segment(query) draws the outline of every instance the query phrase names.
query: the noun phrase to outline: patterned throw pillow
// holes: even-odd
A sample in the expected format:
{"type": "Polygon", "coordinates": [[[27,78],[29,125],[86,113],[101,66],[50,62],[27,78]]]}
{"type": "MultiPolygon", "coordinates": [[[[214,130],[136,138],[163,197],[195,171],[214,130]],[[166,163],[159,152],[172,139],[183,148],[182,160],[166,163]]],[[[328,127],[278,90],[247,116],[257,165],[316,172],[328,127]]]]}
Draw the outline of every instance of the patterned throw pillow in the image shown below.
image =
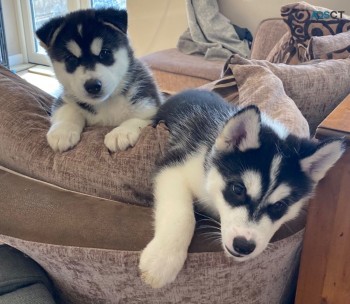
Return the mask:
{"type": "Polygon", "coordinates": [[[267,61],[274,63],[281,63],[296,64],[299,62],[291,62],[291,58],[296,58],[297,52],[296,54],[297,50],[294,46],[294,41],[289,31],[288,30],[281,38],[270,52],[266,58],[267,61]]]}
{"type": "Polygon", "coordinates": [[[350,30],[350,17],[343,15],[341,17],[334,19],[333,18],[323,19],[315,17],[315,12],[328,12],[332,11],[322,7],[313,6],[305,2],[300,2],[286,5],[281,8],[281,16],[288,26],[290,31],[288,39],[285,35],[281,39],[279,48],[274,48],[268,56],[268,61],[275,63],[297,64],[306,61],[306,49],[311,38],[315,36],[320,36],[335,35],[339,33],[345,32],[350,30]]]}
{"type": "Polygon", "coordinates": [[[310,40],[305,53],[305,60],[322,59],[344,59],[350,57],[350,31],[334,35],[330,35],[318,37],[312,37],[310,40]]]}

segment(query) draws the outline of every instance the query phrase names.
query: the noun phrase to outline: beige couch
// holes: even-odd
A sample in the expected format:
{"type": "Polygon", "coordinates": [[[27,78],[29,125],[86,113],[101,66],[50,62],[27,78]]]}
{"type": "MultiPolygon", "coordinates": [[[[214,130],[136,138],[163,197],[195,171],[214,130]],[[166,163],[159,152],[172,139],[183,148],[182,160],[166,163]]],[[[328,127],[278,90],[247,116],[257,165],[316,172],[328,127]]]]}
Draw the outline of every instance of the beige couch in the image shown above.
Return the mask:
{"type": "MultiPolygon", "coordinates": [[[[276,235],[267,250],[254,260],[238,265],[224,255],[220,246],[215,245],[206,240],[200,229],[196,231],[185,266],[174,283],[162,289],[154,290],[144,285],[140,279],[137,266],[140,252],[152,237],[152,172],[157,158],[161,157],[166,147],[167,129],[162,125],[146,128],[135,148],[125,152],[110,154],[103,146],[103,135],[108,132],[108,128],[87,128],[78,146],[72,150],[62,154],[52,152],[46,142],[45,135],[49,127],[48,111],[52,98],[5,69],[0,67],[0,166],[0,241],[19,249],[40,264],[48,272],[63,303],[288,303],[292,301],[303,233],[304,219],[302,214],[296,221],[281,229],[276,235]]],[[[252,58],[263,59],[286,30],[281,20],[272,19],[263,22],[257,32],[252,52],[252,58]]],[[[184,79],[171,72],[163,72],[156,76],[162,87],[167,83],[176,84],[176,89],[183,88],[184,79]]],[[[187,75],[191,78],[197,78],[206,83],[213,79],[187,75]]]]}
{"type": "MultiPolygon", "coordinates": [[[[221,74],[226,60],[222,60],[212,61],[204,60],[202,56],[186,55],[174,48],[153,53],[143,57],[140,59],[151,68],[154,76],[161,90],[167,92],[177,92],[186,89],[200,87],[218,79],[221,74]]],[[[265,20],[260,24],[255,36],[251,52],[251,59],[266,59],[269,53],[283,35],[287,32],[288,28],[286,24],[279,18],[273,18],[265,20]]]]}

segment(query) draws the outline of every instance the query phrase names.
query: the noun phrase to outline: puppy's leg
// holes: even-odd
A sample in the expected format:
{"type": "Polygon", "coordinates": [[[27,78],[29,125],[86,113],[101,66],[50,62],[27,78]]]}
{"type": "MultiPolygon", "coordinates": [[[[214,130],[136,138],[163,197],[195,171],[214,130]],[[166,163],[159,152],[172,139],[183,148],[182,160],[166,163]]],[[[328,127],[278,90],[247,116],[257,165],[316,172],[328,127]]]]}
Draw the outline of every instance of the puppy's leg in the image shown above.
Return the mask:
{"type": "Polygon", "coordinates": [[[159,288],[173,281],[182,268],[187,256],[187,251],[193,235],[195,227],[195,221],[193,207],[193,199],[190,191],[179,168],[174,167],[163,169],[157,176],[155,180],[155,235],[152,241],[146,246],[141,255],[139,267],[143,281],[155,288],[159,288]]]}
{"type": "Polygon", "coordinates": [[[104,142],[106,146],[110,151],[114,152],[118,150],[125,150],[129,147],[135,145],[138,139],[143,128],[151,123],[151,120],[146,120],[138,118],[133,118],[123,122],[121,125],[115,128],[105,136],[104,142]]]}
{"type": "Polygon", "coordinates": [[[63,152],[75,146],[79,142],[81,133],[85,125],[85,120],[82,114],[77,110],[75,105],[69,104],[64,104],[56,110],[53,114],[51,121],[51,126],[47,134],[47,140],[50,146],[54,151],[58,151],[63,152]]]}

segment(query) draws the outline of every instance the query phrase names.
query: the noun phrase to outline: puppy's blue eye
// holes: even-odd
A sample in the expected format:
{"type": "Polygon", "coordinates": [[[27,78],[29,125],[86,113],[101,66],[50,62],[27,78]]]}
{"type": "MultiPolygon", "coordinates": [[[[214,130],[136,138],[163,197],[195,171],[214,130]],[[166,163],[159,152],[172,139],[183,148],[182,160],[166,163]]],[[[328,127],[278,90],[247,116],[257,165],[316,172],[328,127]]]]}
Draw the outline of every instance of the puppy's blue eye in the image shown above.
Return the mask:
{"type": "Polygon", "coordinates": [[[281,218],[285,213],[288,207],[288,204],[282,201],[279,201],[267,207],[267,209],[268,213],[272,219],[276,219],[274,220],[281,218]]]}
{"type": "Polygon", "coordinates": [[[272,209],[272,210],[277,211],[284,210],[286,208],[286,204],[284,203],[285,202],[279,201],[269,207],[273,208],[272,209]]]}
{"type": "Polygon", "coordinates": [[[77,57],[73,56],[67,56],[69,57],[65,58],[65,61],[68,72],[73,72],[79,64],[79,59],[77,57]]]}
{"type": "Polygon", "coordinates": [[[239,184],[234,184],[233,183],[232,190],[236,195],[240,196],[245,194],[245,187],[243,185],[239,184]]]}
{"type": "Polygon", "coordinates": [[[99,55],[100,60],[103,61],[107,61],[111,59],[112,58],[112,54],[111,50],[107,49],[102,49],[99,55]]]}

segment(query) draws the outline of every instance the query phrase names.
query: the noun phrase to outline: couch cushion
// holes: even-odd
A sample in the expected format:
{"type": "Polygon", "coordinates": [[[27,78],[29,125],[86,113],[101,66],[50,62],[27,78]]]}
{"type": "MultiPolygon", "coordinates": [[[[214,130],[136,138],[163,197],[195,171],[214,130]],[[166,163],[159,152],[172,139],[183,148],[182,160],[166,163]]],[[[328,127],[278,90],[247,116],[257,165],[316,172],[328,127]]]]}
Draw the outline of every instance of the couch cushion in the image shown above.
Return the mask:
{"type": "Polygon", "coordinates": [[[141,303],[192,303],[207,302],[214,303],[218,296],[224,299],[231,299],[234,293],[236,300],[230,303],[242,303],[242,299],[260,299],[264,304],[268,298],[279,300],[290,287],[289,278],[299,264],[299,248],[302,237],[305,220],[290,222],[275,235],[273,243],[257,258],[246,263],[236,263],[231,259],[226,257],[220,245],[209,240],[208,235],[201,229],[197,230],[191,244],[187,261],[176,282],[158,291],[145,286],[139,278],[138,267],[139,253],[153,236],[151,208],[131,205],[75,193],[0,169],[0,211],[0,242],[4,242],[26,253],[46,269],[59,291],[64,303],[110,303],[114,302],[141,303]],[[251,294],[249,286],[253,282],[261,287],[261,292],[251,294]],[[279,278],[277,286],[275,276],[279,278]]]}
{"type": "Polygon", "coordinates": [[[255,59],[262,60],[266,59],[268,55],[281,38],[288,30],[288,26],[284,23],[282,18],[269,18],[271,19],[266,19],[261,22],[258,27],[253,41],[251,55],[251,59],[255,59]]]}
{"type": "Polygon", "coordinates": [[[156,52],[145,56],[140,59],[150,67],[151,69],[163,71],[181,75],[185,75],[208,80],[208,81],[212,81],[219,78],[221,74],[222,68],[226,60],[218,60],[214,61],[210,60],[205,60],[203,56],[197,55],[187,55],[182,53],[178,50],[176,48],[172,48],[156,52]]]}
{"type": "Polygon", "coordinates": [[[105,303],[151,304],[156,303],[172,303],[176,304],[191,303],[229,303],[233,304],[250,303],[289,303],[290,300],[285,295],[291,287],[291,279],[299,264],[300,248],[303,235],[303,230],[290,237],[270,245],[262,254],[248,262],[238,263],[221,252],[190,253],[183,268],[173,283],[161,289],[153,289],[147,286],[141,281],[138,266],[140,252],[136,251],[108,250],[104,249],[54,245],[28,241],[0,234],[0,240],[24,252],[44,267],[52,279],[62,298],[62,303],[82,303],[86,304],[105,303]]]}
{"type": "Polygon", "coordinates": [[[289,59],[291,58],[295,58],[297,50],[294,46],[294,41],[291,36],[290,32],[289,31],[284,34],[272,49],[266,57],[266,60],[273,63],[288,63],[289,59]]]}
{"type": "MultiPolygon", "coordinates": [[[[139,251],[143,249],[151,239],[153,235],[153,209],[90,196],[70,191],[11,172],[0,168],[0,211],[0,234],[8,235],[13,237],[36,242],[68,246],[122,250],[139,251]]],[[[201,229],[195,234],[190,247],[190,252],[215,251],[222,251],[221,246],[206,241],[201,229]]],[[[300,218],[279,230],[274,237],[274,242],[282,239],[294,232],[301,230],[304,226],[305,218],[300,218]]]]}
{"type": "MultiPolygon", "coordinates": [[[[42,265],[49,274],[60,291],[64,302],[83,303],[109,302],[146,303],[166,302],[179,303],[214,302],[219,298],[226,302],[235,298],[236,303],[258,299],[263,303],[270,301],[283,302],[285,290],[289,289],[289,278],[298,265],[299,250],[303,232],[301,231],[270,245],[265,252],[251,262],[238,264],[225,256],[221,249],[208,252],[208,244],[203,242],[206,252],[192,252],[175,283],[162,290],[155,291],[142,284],[138,274],[139,251],[152,236],[152,209],[84,195],[42,184],[3,170],[0,185],[0,242],[4,242],[23,251],[42,265]],[[254,282],[259,292],[248,287],[254,282]]],[[[103,145],[103,137],[109,128],[88,128],[84,131],[81,142],[72,150],[65,153],[54,153],[47,145],[45,135],[49,127],[48,110],[51,98],[4,69],[0,69],[0,89],[3,93],[0,97],[0,163],[21,173],[77,191],[115,199],[120,197],[122,202],[131,202],[141,205],[148,205],[152,202],[151,189],[152,173],[156,159],[161,157],[167,137],[167,130],[162,126],[147,128],[143,133],[138,144],[131,150],[110,155],[103,145]]]]}
{"type": "Polygon", "coordinates": [[[84,130],[80,143],[72,150],[62,153],[54,153],[47,143],[46,134],[50,126],[49,117],[49,109],[53,98],[0,66],[0,111],[1,115],[0,126],[0,165],[31,177],[51,183],[64,188],[96,196],[142,205],[150,205],[152,201],[152,174],[156,160],[161,157],[167,138],[167,131],[165,127],[160,125],[155,128],[149,126],[144,129],[138,142],[134,148],[122,152],[110,153],[103,143],[104,136],[113,128],[103,127],[89,127],[84,130]]]}
{"type": "Polygon", "coordinates": [[[344,15],[336,19],[329,18],[327,19],[316,19],[314,12],[319,12],[332,11],[326,8],[311,5],[305,2],[299,2],[286,5],[281,8],[281,15],[289,28],[290,34],[290,41],[283,44],[283,48],[274,50],[275,53],[270,53],[268,58],[273,58],[269,61],[276,63],[281,63],[281,58],[283,59],[282,63],[295,64],[305,61],[305,49],[307,46],[309,40],[314,36],[320,36],[333,35],[350,30],[350,18],[344,15]]]}
{"type": "Polygon", "coordinates": [[[172,94],[186,89],[195,88],[208,83],[220,77],[225,60],[216,60],[218,61],[206,60],[202,55],[187,55],[174,48],[172,49],[168,49],[153,53],[140,58],[143,62],[151,68],[154,77],[161,91],[172,94]]]}
{"type": "Polygon", "coordinates": [[[273,73],[267,68],[258,64],[253,63],[261,60],[251,60],[245,59],[237,55],[233,55],[225,64],[223,77],[219,80],[201,88],[212,90],[216,92],[228,100],[228,101],[240,106],[246,106],[250,104],[254,104],[258,105],[260,109],[270,117],[280,122],[287,128],[289,132],[301,137],[309,137],[310,135],[308,123],[292,99],[285,93],[282,81],[273,73]]]}
{"type": "Polygon", "coordinates": [[[228,69],[233,69],[235,65],[257,65],[262,66],[268,69],[282,81],[286,94],[292,99],[305,117],[309,124],[311,133],[315,132],[316,128],[330,113],[350,92],[350,59],[312,61],[307,64],[296,65],[276,64],[263,60],[249,60],[236,56],[230,58],[228,69]]]}
{"type": "Polygon", "coordinates": [[[194,89],[205,84],[209,83],[209,80],[193,76],[184,75],[180,74],[175,74],[171,72],[164,71],[155,69],[153,69],[152,74],[158,86],[159,90],[163,93],[172,95],[178,92],[188,89],[194,89]]]}
{"type": "Polygon", "coordinates": [[[232,69],[236,79],[239,93],[239,97],[238,104],[241,106],[246,106],[253,103],[258,105],[273,119],[280,122],[287,128],[289,132],[299,137],[309,138],[310,134],[309,127],[306,120],[291,98],[287,96],[284,90],[282,81],[268,69],[262,66],[254,65],[244,65],[234,64],[232,69]]]}
{"type": "Polygon", "coordinates": [[[350,56],[350,30],[346,32],[334,35],[330,35],[318,37],[316,36],[311,38],[308,44],[307,48],[305,52],[305,60],[322,59],[344,59],[350,56]]]}

